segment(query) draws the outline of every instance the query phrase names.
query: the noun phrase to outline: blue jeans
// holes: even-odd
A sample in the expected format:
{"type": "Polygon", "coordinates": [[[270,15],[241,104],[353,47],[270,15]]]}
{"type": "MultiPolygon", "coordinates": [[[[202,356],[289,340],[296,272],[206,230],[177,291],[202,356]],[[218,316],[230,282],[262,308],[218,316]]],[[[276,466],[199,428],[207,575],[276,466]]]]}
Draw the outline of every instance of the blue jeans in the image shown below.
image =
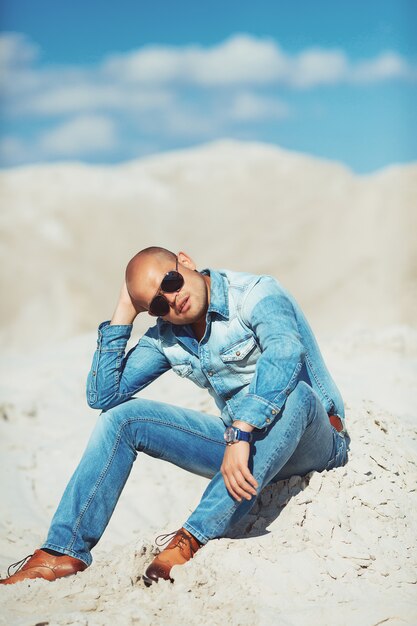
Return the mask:
{"type": "MultiPolygon", "coordinates": [[[[227,491],[220,469],[225,449],[224,435],[225,425],[219,417],[159,402],[135,398],[102,413],[92,434],[84,454],[65,491],[52,521],[44,547],[64,553],[79,559],[90,565],[92,561],[91,550],[98,542],[109,521],[138,453],[142,452],[170,462],[191,472],[211,479],[197,507],[183,526],[202,543],[225,535],[229,528],[249,512],[256,499],[237,501],[227,491]]],[[[299,382],[289,396],[279,418],[267,429],[254,431],[254,439],[251,444],[250,469],[258,482],[258,493],[269,483],[295,475],[304,475],[313,470],[322,472],[347,463],[348,440],[331,427],[327,414],[316,393],[304,382],[299,382]]]]}

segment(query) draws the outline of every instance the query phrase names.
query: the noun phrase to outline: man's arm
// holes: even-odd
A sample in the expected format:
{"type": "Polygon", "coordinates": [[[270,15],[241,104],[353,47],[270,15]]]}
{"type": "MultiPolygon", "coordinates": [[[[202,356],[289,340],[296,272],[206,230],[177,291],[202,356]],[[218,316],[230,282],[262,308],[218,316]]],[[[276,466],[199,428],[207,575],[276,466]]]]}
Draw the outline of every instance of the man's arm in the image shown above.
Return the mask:
{"type": "MultiPolygon", "coordinates": [[[[292,305],[277,283],[270,277],[259,280],[246,297],[242,310],[243,321],[254,333],[262,352],[257,362],[255,373],[247,394],[243,399],[239,408],[239,419],[234,421],[233,425],[247,432],[267,426],[278,416],[287,397],[296,385],[304,357],[304,350],[300,338],[292,305]]],[[[251,445],[243,440],[226,447],[221,470],[226,487],[231,495],[240,502],[242,498],[251,499],[252,495],[256,495],[257,481],[248,469],[248,463],[251,445]]]]}
{"type": "Polygon", "coordinates": [[[105,410],[109,409],[127,400],[145,387],[170,368],[170,364],[158,346],[158,335],[156,327],[149,329],[145,335],[139,340],[138,344],[125,355],[126,346],[131,334],[133,322],[137,315],[144,310],[134,306],[124,283],[111,321],[99,324],[97,346],[90,371],[87,378],[87,401],[90,407],[105,410]]]}
{"type": "Polygon", "coordinates": [[[239,407],[239,420],[258,428],[268,427],[279,415],[289,394],[293,391],[304,361],[305,350],[301,340],[292,303],[277,282],[272,277],[263,277],[252,289],[246,298],[242,308],[242,319],[254,333],[262,353],[257,362],[254,376],[249,386],[248,393],[243,399],[239,407]]]}

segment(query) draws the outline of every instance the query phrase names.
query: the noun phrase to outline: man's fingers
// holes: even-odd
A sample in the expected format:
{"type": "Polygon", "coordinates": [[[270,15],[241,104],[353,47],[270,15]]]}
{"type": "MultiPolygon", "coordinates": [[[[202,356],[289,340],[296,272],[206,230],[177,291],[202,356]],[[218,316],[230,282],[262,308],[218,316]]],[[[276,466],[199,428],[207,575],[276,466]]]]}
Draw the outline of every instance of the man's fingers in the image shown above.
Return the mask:
{"type": "Polygon", "coordinates": [[[231,486],[230,482],[226,475],[223,475],[224,481],[227,489],[231,496],[235,499],[239,501],[241,501],[241,499],[231,486]]]}
{"type": "Polygon", "coordinates": [[[242,497],[246,497],[246,494],[240,489],[234,476],[232,471],[228,470],[222,470],[224,481],[227,489],[234,499],[241,501],[242,497]]]}
{"type": "Polygon", "coordinates": [[[256,489],[258,487],[258,483],[254,477],[251,473],[248,467],[245,467],[241,469],[242,473],[247,482],[251,484],[253,488],[254,489],[250,491],[255,495],[257,494],[256,489]]]}
{"type": "Polygon", "coordinates": [[[232,476],[229,476],[230,483],[231,483],[235,491],[241,496],[247,499],[250,499],[252,494],[251,495],[252,488],[250,484],[246,482],[242,474],[239,470],[235,470],[232,476]]]}
{"type": "MultiPolygon", "coordinates": [[[[245,477],[246,468],[243,468],[234,470],[234,476],[240,488],[244,490],[246,494],[257,495],[257,493],[255,489],[245,477]]],[[[249,476],[251,476],[250,471],[248,470],[249,476]]]]}
{"type": "Polygon", "coordinates": [[[233,474],[229,476],[229,482],[233,490],[237,495],[237,498],[240,502],[243,496],[246,500],[247,499],[247,495],[245,491],[240,487],[234,475],[233,474]]]}

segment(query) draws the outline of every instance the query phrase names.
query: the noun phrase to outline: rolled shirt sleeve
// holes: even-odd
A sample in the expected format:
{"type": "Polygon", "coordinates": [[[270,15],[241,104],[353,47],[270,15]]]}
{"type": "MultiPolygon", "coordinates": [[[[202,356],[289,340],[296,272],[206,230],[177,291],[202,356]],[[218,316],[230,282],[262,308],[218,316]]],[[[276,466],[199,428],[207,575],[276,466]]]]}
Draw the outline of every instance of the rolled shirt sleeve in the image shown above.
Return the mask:
{"type": "Polygon", "coordinates": [[[163,352],[158,347],[158,332],[156,327],[150,328],[134,347],[125,356],[126,346],[132,331],[132,325],[110,325],[109,320],[100,324],[98,331],[97,346],[93,358],[92,365],[87,378],[87,385],[86,389],[87,401],[90,407],[105,410],[124,402],[148,385],[171,367],[163,352]]]}
{"type": "Polygon", "coordinates": [[[253,331],[262,353],[257,362],[255,372],[247,393],[239,406],[238,419],[258,428],[268,427],[280,413],[288,396],[294,388],[304,361],[305,353],[292,304],[275,279],[265,276],[260,279],[251,289],[244,301],[241,312],[243,322],[253,331]]]}

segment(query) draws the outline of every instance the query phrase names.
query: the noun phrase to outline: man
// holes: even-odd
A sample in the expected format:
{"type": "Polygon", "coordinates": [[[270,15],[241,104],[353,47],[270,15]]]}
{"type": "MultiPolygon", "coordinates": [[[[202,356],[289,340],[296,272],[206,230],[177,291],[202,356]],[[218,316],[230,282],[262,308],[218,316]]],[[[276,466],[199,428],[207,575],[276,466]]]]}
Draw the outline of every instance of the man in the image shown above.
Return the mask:
{"type": "Polygon", "coordinates": [[[292,296],[272,277],[208,269],[198,272],[192,259],[185,252],[173,253],[163,248],[153,247],[141,251],[131,259],[126,269],[125,280],[112,320],[99,325],[97,347],[87,381],[87,398],[89,406],[103,410],[84,454],[64,493],[51,524],[46,542],[19,570],[0,582],[7,584],[38,577],[51,580],[83,570],[92,563],[91,551],[105,530],[139,451],[166,460],[192,472],[211,479],[197,507],[179,530],[166,536],[168,546],[151,562],[144,575],[145,583],[171,578],[171,567],[187,562],[210,539],[225,536],[230,528],[250,510],[261,490],[270,482],[314,471],[328,470],[346,463],[349,440],[343,423],[344,411],[342,398],[326,367],[308,322],[292,296]],[[208,390],[221,412],[217,416],[133,396],[170,368],[208,390]],[[125,351],[135,317],[145,311],[158,319],[126,356],[125,351]]]}

